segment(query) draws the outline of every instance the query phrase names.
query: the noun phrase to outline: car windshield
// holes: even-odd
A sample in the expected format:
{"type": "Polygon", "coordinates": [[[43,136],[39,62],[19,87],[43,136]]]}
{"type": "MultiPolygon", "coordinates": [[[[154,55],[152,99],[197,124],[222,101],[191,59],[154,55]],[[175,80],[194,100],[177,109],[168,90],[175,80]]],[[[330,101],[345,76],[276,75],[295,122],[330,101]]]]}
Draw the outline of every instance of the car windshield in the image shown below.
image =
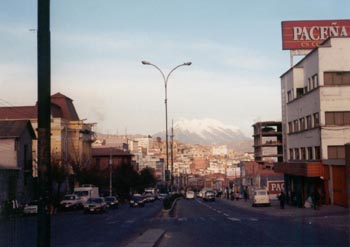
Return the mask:
{"type": "Polygon", "coordinates": [[[74,200],[77,198],[75,196],[69,195],[71,196],[66,195],[66,197],[65,195],[63,199],[66,200],[74,200]]]}
{"type": "Polygon", "coordinates": [[[112,202],[116,201],[116,198],[114,197],[106,197],[105,200],[107,202],[112,202]]]}
{"type": "Polygon", "coordinates": [[[73,193],[81,197],[86,196],[90,195],[89,194],[88,191],[76,191],[73,193]]]}
{"type": "Polygon", "coordinates": [[[100,198],[90,198],[90,200],[89,198],[87,202],[90,203],[101,203],[104,201],[100,198]]]}

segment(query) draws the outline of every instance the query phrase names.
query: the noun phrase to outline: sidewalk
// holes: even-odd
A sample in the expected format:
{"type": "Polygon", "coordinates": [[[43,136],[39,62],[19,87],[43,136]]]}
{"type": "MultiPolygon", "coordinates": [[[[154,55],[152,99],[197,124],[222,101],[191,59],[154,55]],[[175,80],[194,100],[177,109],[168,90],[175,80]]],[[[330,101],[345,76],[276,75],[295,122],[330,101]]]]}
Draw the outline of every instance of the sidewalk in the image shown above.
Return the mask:
{"type": "Polygon", "coordinates": [[[233,201],[225,199],[218,199],[225,203],[236,207],[241,208],[266,215],[284,217],[316,217],[333,216],[337,216],[348,217],[350,221],[350,213],[346,208],[338,206],[332,205],[322,205],[322,207],[315,211],[313,208],[298,208],[293,206],[285,205],[285,209],[280,209],[279,202],[278,200],[271,200],[271,207],[252,207],[252,203],[249,199],[246,203],[243,199],[237,201],[233,201]]]}

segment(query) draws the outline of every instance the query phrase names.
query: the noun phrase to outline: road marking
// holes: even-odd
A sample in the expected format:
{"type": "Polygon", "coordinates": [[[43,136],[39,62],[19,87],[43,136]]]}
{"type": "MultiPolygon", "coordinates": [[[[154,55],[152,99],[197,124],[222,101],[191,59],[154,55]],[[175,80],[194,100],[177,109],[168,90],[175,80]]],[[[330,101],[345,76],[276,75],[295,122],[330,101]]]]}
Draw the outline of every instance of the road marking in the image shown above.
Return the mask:
{"type": "Polygon", "coordinates": [[[223,213],[224,216],[228,217],[230,216],[226,213],[223,213]]]}
{"type": "Polygon", "coordinates": [[[258,219],[256,218],[250,218],[250,221],[258,221],[258,219]]]}
{"type": "Polygon", "coordinates": [[[206,220],[202,217],[199,218],[203,221],[204,221],[206,220]]]}
{"type": "Polygon", "coordinates": [[[217,212],[221,214],[222,212],[223,211],[217,210],[217,212]]]}
{"type": "Polygon", "coordinates": [[[187,221],[187,217],[182,217],[184,218],[178,218],[178,221],[187,221]]]}
{"type": "Polygon", "coordinates": [[[232,221],[242,221],[240,219],[232,217],[230,217],[226,218],[232,221]]]}
{"type": "Polygon", "coordinates": [[[135,222],[135,220],[128,220],[124,223],[131,224],[135,222]]]}

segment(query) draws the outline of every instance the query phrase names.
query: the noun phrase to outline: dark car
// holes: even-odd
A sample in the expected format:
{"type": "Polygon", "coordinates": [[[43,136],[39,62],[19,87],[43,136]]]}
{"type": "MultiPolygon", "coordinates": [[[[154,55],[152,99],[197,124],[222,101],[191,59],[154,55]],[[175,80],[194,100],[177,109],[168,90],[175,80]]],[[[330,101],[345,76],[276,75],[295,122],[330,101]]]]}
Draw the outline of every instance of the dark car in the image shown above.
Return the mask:
{"type": "Polygon", "coordinates": [[[107,205],[103,197],[97,197],[95,198],[89,198],[84,206],[84,213],[102,213],[106,212],[106,209],[107,205]]]}
{"type": "Polygon", "coordinates": [[[215,201],[215,193],[216,192],[212,191],[209,190],[205,192],[203,198],[203,200],[208,201],[215,201]]]}
{"type": "Polygon", "coordinates": [[[117,198],[118,197],[112,196],[107,196],[106,198],[105,196],[105,201],[107,205],[108,208],[118,208],[119,206],[119,202],[117,198]]]}
{"type": "Polygon", "coordinates": [[[145,204],[146,200],[143,196],[139,195],[135,195],[131,197],[129,203],[130,207],[137,207],[135,206],[143,207],[145,204]]]}

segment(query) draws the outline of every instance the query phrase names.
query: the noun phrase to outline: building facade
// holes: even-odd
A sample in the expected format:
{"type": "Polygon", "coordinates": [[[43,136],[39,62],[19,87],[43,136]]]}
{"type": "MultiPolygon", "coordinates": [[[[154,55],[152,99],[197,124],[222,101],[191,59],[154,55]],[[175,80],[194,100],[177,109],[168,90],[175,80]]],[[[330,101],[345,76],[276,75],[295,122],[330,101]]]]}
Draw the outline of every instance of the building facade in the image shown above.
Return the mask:
{"type": "Polygon", "coordinates": [[[278,164],[275,169],[285,174],[285,186],[289,202],[302,207],[305,200],[317,193],[321,194],[323,203],[346,206],[346,187],[345,144],[350,142],[350,38],[329,38],[321,45],[312,51],[285,73],[281,77],[282,120],[283,140],[283,163],[278,164]]]}
{"type": "Polygon", "coordinates": [[[253,137],[254,139],[254,152],[255,162],[256,162],[262,165],[269,164],[276,162],[282,162],[283,160],[282,132],[282,123],[279,121],[267,121],[265,122],[258,122],[253,125],[254,133],[253,137]]]}
{"type": "MultiPolygon", "coordinates": [[[[51,96],[51,156],[69,167],[74,164],[82,165],[87,164],[91,161],[91,144],[95,139],[94,133],[92,130],[93,125],[85,123],[83,120],[80,120],[73,104],[73,100],[60,93],[57,93],[51,96]]],[[[0,107],[0,120],[30,120],[34,130],[36,131],[38,124],[37,116],[38,116],[37,104],[33,106],[22,106],[0,107]]],[[[33,176],[37,176],[36,162],[37,152],[37,141],[34,141],[32,146],[33,152],[33,176]]]]}
{"type": "Polygon", "coordinates": [[[9,121],[0,121],[0,197],[0,208],[4,201],[12,200],[16,200],[22,204],[27,203],[34,197],[34,183],[32,173],[32,142],[36,137],[30,121],[23,120],[9,121]]]}

